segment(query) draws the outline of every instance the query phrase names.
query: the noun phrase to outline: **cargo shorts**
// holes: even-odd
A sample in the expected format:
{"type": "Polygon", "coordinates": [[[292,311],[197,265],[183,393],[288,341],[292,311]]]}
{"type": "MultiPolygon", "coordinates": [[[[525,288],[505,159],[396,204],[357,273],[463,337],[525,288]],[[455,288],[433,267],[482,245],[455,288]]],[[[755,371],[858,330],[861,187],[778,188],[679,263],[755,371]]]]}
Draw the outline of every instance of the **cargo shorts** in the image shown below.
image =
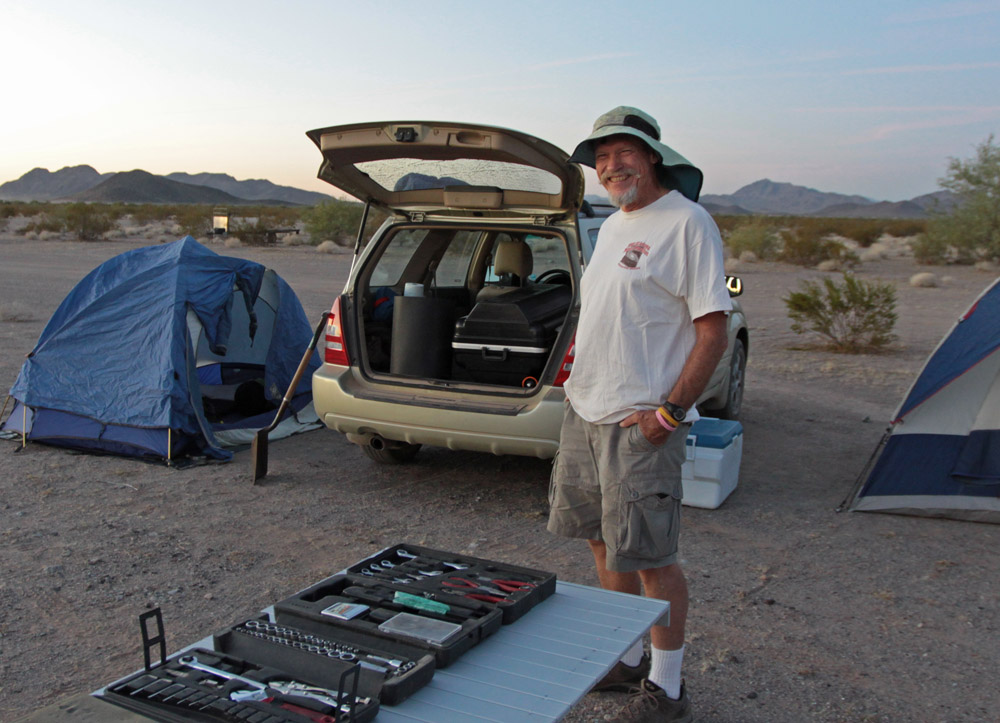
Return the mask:
{"type": "Polygon", "coordinates": [[[559,449],[555,458],[550,482],[548,531],[562,536],[604,541],[607,548],[607,569],[617,572],[630,572],[670,565],[677,561],[682,491],[681,468],[685,458],[685,442],[691,424],[681,424],[660,447],[649,442],[636,424],[622,429],[618,424],[593,424],[581,419],[567,402],[561,433],[559,449]]]}

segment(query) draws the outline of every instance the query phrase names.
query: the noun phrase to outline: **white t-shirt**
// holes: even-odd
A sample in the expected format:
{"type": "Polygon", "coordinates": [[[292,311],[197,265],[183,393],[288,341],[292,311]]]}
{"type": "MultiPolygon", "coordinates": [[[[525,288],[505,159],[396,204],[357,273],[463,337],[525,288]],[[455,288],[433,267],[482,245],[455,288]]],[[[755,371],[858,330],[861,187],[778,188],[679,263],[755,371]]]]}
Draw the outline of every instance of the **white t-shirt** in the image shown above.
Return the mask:
{"type": "MultiPolygon", "coordinates": [[[[578,415],[591,423],[616,423],[639,409],[656,409],[673,388],[694,345],[696,332],[692,321],[711,312],[731,310],[732,304],[725,284],[721,236],[716,225],[705,209],[673,190],[651,204],[632,212],[617,211],[601,226],[596,247],[581,281],[582,309],[576,336],[575,360],[564,390],[578,415]]],[[[688,419],[698,419],[694,409],[688,419]]]]}

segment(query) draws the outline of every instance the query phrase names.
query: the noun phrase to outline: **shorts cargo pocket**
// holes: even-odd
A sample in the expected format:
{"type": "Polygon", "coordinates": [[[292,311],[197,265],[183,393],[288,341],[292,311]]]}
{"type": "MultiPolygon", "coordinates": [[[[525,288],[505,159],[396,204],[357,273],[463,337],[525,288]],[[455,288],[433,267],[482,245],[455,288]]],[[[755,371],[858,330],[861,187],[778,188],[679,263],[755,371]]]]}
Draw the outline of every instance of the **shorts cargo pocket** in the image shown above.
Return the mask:
{"type": "Polygon", "coordinates": [[[634,487],[626,485],[623,491],[623,524],[620,528],[615,552],[618,557],[655,562],[677,553],[680,519],[680,508],[679,499],[670,494],[651,490],[643,490],[641,484],[634,487]]]}
{"type": "Polygon", "coordinates": [[[548,499],[549,503],[549,517],[547,528],[550,532],[568,537],[592,539],[600,539],[601,501],[599,488],[586,484],[578,465],[571,456],[557,452],[550,478],[548,499]]]}

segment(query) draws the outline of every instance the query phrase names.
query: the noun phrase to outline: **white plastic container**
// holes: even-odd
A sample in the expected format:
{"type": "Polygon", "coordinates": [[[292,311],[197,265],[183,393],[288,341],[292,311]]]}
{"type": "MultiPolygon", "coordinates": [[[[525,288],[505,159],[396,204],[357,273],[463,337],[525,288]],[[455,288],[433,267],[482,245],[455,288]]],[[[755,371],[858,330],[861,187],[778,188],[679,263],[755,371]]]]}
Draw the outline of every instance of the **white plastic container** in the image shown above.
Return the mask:
{"type": "Polygon", "coordinates": [[[718,508],[737,486],[743,446],[743,429],[739,422],[704,417],[694,423],[686,441],[686,460],[682,467],[683,498],[682,505],[711,509],[718,508]]]}

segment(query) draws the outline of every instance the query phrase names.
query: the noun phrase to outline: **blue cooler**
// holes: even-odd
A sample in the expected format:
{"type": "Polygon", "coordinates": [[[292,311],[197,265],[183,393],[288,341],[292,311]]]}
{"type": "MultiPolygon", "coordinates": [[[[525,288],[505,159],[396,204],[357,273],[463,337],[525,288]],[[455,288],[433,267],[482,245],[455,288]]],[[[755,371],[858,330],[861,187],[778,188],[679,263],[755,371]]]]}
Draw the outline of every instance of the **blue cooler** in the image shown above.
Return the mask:
{"type": "Polygon", "coordinates": [[[683,505],[711,509],[718,508],[737,486],[742,453],[743,437],[743,426],[736,421],[703,417],[693,424],[686,442],[686,459],[682,467],[683,505]]]}

